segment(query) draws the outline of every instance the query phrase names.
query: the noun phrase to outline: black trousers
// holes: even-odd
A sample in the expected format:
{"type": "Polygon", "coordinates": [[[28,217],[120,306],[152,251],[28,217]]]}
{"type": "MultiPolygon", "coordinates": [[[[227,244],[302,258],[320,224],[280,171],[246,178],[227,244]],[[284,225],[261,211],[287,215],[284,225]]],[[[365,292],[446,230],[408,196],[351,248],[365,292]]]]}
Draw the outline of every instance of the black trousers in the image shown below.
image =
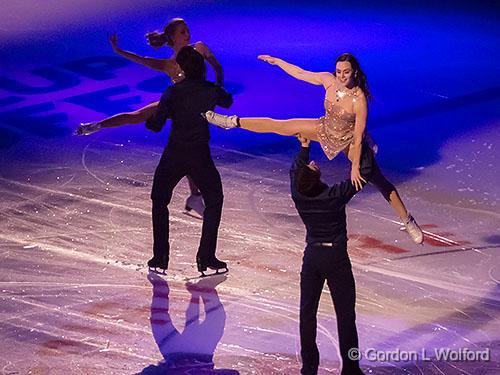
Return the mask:
{"type": "MultiPolygon", "coordinates": [[[[372,172],[368,180],[368,182],[374,185],[380,192],[387,201],[391,201],[389,200],[390,194],[394,191],[397,193],[395,186],[389,181],[385,177],[382,173],[379,166],[374,157],[373,156],[372,163],[372,172]]],[[[367,146],[365,151],[362,152],[374,153],[367,146]]]]}
{"type": "Polygon", "coordinates": [[[177,146],[166,146],[155,172],[151,194],[152,206],[153,235],[154,239],[153,249],[154,257],[160,259],[169,255],[169,216],[168,205],[171,200],[173,189],[184,176],[189,175],[201,192],[205,205],[202,233],[197,255],[206,260],[212,259],[215,255],[218,230],[220,224],[223,201],[223,193],[220,175],[213,161],[208,144],[201,145],[177,146]]]}
{"type": "Polygon", "coordinates": [[[316,342],[317,326],[317,311],[325,279],[329,288],[336,315],[340,351],[342,359],[342,374],[361,374],[358,361],[350,360],[348,354],[350,348],[358,348],[358,339],[355,321],[355,284],[350,262],[345,244],[332,247],[325,247],[308,245],[305,249],[300,277],[300,329],[301,353],[303,366],[300,374],[317,374],[319,363],[319,353],[316,342]]]}

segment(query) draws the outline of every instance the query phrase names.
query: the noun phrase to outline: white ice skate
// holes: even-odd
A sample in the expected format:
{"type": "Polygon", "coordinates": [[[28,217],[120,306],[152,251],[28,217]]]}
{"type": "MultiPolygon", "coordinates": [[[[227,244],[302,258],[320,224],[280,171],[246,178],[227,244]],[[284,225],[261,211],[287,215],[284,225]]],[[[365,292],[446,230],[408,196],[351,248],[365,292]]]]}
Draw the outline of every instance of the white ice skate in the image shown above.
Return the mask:
{"type": "Polygon", "coordinates": [[[97,122],[93,122],[89,123],[81,123],[79,127],[75,130],[75,135],[88,135],[93,133],[96,132],[102,128],[102,127],[101,123],[97,122]]]}
{"type": "Polygon", "coordinates": [[[404,228],[410,237],[414,242],[418,244],[422,244],[424,240],[423,232],[415,220],[409,212],[406,220],[404,220],[403,225],[404,223],[404,228]]]}
{"type": "Polygon", "coordinates": [[[209,122],[221,128],[228,129],[240,127],[238,120],[238,116],[234,115],[233,116],[229,116],[218,114],[212,111],[207,111],[201,115],[209,122]]]}

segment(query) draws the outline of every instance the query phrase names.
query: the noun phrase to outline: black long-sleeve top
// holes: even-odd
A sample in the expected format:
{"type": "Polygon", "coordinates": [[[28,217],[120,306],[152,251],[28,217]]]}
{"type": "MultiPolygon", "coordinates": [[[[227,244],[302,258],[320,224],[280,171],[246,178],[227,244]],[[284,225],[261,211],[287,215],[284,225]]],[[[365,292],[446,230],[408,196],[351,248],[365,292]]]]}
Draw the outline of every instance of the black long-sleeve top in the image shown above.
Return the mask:
{"type": "Polygon", "coordinates": [[[232,96],[221,87],[207,81],[187,78],[180,82],[168,87],[162,96],[156,111],[146,122],[146,127],[155,132],[159,132],[162,128],[169,117],[172,121],[172,126],[169,138],[169,145],[190,145],[204,143],[208,143],[210,136],[208,122],[200,115],[209,110],[213,110],[216,105],[226,108],[230,107],[232,103],[232,96]]]}
{"type": "MultiPolygon", "coordinates": [[[[330,186],[323,184],[323,188],[318,195],[311,197],[302,195],[297,191],[295,177],[297,169],[309,163],[309,147],[302,147],[295,159],[290,171],[291,190],[291,194],[297,210],[306,228],[306,243],[309,244],[320,242],[327,242],[342,245],[347,243],[346,215],[345,206],[356,193],[356,189],[349,179],[330,186]]],[[[363,150],[360,162],[360,173],[365,180],[369,179],[372,173],[374,156],[371,150],[363,150]]],[[[369,147],[364,144],[363,147],[369,147]]]]}

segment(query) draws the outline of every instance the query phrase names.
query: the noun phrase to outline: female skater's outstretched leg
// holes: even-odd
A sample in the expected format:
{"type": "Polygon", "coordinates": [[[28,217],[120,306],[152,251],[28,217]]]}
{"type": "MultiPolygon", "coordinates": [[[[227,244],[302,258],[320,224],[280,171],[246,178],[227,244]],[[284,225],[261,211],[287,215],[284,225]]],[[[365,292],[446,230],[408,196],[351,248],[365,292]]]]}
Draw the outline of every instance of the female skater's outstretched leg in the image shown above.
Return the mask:
{"type": "MultiPolygon", "coordinates": [[[[373,172],[369,181],[380,191],[383,196],[389,203],[393,209],[403,222],[408,233],[414,242],[421,244],[423,241],[423,234],[420,228],[414,219],[407,210],[397,190],[393,184],[385,178],[375,160],[374,159],[373,172]]],[[[348,153],[348,157],[352,162],[352,147],[348,153]]]]}
{"type": "Polygon", "coordinates": [[[383,196],[389,203],[398,216],[404,221],[408,216],[408,211],[399,195],[398,191],[392,183],[385,178],[380,169],[376,161],[374,164],[372,178],[371,176],[370,182],[377,187],[377,188],[383,196]]]}
{"type": "MultiPolygon", "coordinates": [[[[77,129],[76,134],[79,135],[87,135],[95,132],[103,128],[109,128],[132,124],[136,124],[143,123],[153,115],[157,107],[159,102],[154,102],[143,107],[136,111],[117,114],[98,122],[83,124],[77,129]]],[[[185,209],[189,211],[193,210],[202,216],[205,208],[200,192],[189,175],[187,177],[190,190],[190,196],[186,199],[185,209]]]]}
{"type": "Polygon", "coordinates": [[[299,118],[283,120],[278,120],[270,118],[240,118],[236,116],[227,116],[218,114],[212,111],[208,111],[203,115],[209,122],[217,126],[228,129],[238,127],[254,132],[261,133],[273,133],[286,136],[293,136],[300,134],[309,140],[318,141],[317,134],[317,127],[319,123],[319,119],[309,118],[299,118]]]}
{"type": "Polygon", "coordinates": [[[317,127],[319,123],[319,119],[303,118],[299,118],[283,120],[277,120],[270,118],[240,118],[239,123],[241,128],[254,132],[261,133],[273,133],[286,136],[293,136],[300,134],[305,138],[315,141],[318,141],[317,134],[317,127]]]}
{"type": "Polygon", "coordinates": [[[148,118],[152,116],[158,105],[158,102],[154,102],[136,111],[117,114],[98,122],[86,123],[80,125],[76,132],[77,135],[87,135],[92,133],[102,128],[108,128],[121,126],[131,124],[137,124],[145,122],[148,118]]]}

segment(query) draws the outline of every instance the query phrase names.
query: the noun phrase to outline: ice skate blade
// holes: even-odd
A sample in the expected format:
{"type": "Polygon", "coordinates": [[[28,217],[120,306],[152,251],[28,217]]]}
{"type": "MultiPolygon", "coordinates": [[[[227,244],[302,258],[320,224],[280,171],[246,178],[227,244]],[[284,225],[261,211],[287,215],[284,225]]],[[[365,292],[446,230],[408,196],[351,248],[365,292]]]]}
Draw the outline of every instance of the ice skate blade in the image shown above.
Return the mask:
{"type": "Polygon", "coordinates": [[[204,271],[198,271],[202,274],[200,276],[201,278],[205,277],[209,277],[212,276],[221,275],[225,274],[229,272],[228,268],[221,268],[219,269],[210,269],[216,271],[207,274],[204,272],[208,272],[206,270],[204,271]]]}
{"type": "Polygon", "coordinates": [[[199,220],[203,220],[203,216],[199,215],[197,212],[190,208],[189,211],[187,207],[186,206],[186,211],[183,211],[183,214],[188,216],[199,220]]]}
{"type": "Polygon", "coordinates": [[[155,273],[155,274],[166,275],[166,270],[168,269],[164,269],[159,267],[154,267],[148,266],[149,271],[155,273]]]}

